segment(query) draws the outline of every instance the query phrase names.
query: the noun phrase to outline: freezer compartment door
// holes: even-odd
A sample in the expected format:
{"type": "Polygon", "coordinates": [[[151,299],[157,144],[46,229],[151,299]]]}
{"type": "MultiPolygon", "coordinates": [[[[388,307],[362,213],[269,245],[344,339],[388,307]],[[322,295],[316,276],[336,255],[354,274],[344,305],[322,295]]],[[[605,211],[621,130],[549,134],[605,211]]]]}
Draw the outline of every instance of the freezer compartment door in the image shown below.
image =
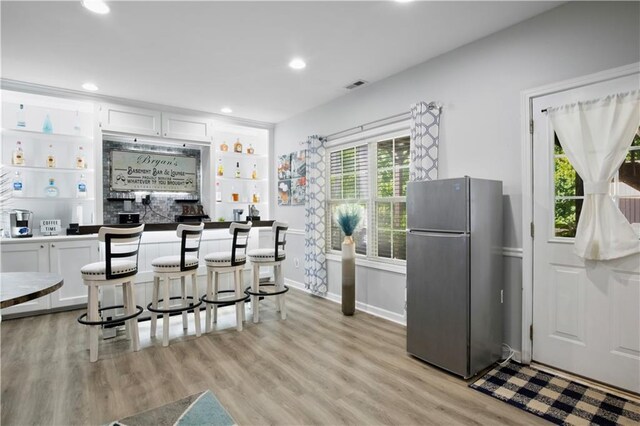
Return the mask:
{"type": "Polygon", "coordinates": [[[469,185],[468,178],[456,178],[431,181],[409,182],[407,188],[407,228],[412,229],[451,232],[468,232],[469,228],[468,196],[469,185]]]}
{"type": "Polygon", "coordinates": [[[441,234],[410,232],[407,235],[407,351],[419,358],[464,377],[468,377],[469,307],[469,236],[465,234],[441,234]]]}

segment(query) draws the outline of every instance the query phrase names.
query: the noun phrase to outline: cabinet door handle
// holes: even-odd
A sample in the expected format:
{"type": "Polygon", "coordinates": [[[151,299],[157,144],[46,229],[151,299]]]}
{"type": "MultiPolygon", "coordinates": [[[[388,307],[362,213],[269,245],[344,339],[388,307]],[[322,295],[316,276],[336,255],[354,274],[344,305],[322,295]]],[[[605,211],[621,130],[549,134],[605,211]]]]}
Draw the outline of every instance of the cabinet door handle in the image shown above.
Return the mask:
{"type": "Polygon", "coordinates": [[[55,244],[51,244],[51,247],[54,248],[55,248],[55,244]]]}
{"type": "Polygon", "coordinates": [[[40,245],[40,248],[44,248],[44,245],[40,245]]]}

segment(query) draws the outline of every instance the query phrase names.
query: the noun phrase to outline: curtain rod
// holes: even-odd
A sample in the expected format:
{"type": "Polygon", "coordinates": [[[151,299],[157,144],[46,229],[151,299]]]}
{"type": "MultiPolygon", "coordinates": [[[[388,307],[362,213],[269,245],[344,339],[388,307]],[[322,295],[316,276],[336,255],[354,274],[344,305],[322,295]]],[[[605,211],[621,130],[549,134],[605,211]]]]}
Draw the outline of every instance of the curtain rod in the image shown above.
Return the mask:
{"type": "MultiPolygon", "coordinates": [[[[368,122],[361,125],[327,135],[325,138],[328,141],[332,139],[336,139],[338,136],[342,137],[361,132],[374,129],[384,125],[393,124],[409,119],[411,116],[410,110],[405,112],[368,122]]],[[[428,110],[440,108],[435,102],[431,102],[427,106],[428,110]]]]}
{"type": "Polygon", "coordinates": [[[405,112],[384,118],[376,120],[338,132],[329,135],[324,138],[328,141],[336,139],[340,137],[345,137],[362,132],[366,130],[371,130],[387,125],[393,124],[404,121],[408,120],[411,116],[411,112],[405,112]]]}

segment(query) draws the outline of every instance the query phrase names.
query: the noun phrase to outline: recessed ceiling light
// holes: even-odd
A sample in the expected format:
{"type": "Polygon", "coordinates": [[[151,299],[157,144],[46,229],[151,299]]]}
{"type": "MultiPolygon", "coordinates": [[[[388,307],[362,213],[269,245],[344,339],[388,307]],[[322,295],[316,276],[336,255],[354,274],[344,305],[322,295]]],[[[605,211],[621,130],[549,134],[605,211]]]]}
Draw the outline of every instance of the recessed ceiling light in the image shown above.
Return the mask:
{"type": "Polygon", "coordinates": [[[93,83],[89,82],[82,84],[82,88],[89,91],[96,91],[98,90],[98,86],[93,83]]]}
{"type": "Polygon", "coordinates": [[[291,61],[289,64],[290,67],[297,70],[302,69],[303,69],[306,67],[306,63],[301,59],[300,58],[296,58],[292,60],[291,61]]]}
{"type": "Polygon", "coordinates": [[[414,1],[412,0],[395,0],[396,2],[401,3],[406,3],[414,1]]]}
{"type": "Polygon", "coordinates": [[[222,113],[231,113],[233,112],[231,108],[227,107],[223,107],[221,110],[222,113]]]}
{"type": "Polygon", "coordinates": [[[81,2],[84,7],[89,10],[95,13],[100,14],[106,14],[110,12],[110,8],[104,1],[100,0],[82,0],[81,2]]]}

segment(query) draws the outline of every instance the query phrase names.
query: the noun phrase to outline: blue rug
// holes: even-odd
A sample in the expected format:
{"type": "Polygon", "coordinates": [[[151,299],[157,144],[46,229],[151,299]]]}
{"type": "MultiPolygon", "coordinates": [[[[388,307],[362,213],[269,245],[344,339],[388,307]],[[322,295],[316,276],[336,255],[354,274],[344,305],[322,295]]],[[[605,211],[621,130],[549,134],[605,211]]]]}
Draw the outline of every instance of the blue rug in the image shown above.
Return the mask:
{"type": "Polygon", "coordinates": [[[201,426],[205,425],[218,426],[232,426],[237,424],[211,391],[207,390],[172,403],[110,423],[109,426],[145,426],[149,425],[166,426],[201,426]]]}

